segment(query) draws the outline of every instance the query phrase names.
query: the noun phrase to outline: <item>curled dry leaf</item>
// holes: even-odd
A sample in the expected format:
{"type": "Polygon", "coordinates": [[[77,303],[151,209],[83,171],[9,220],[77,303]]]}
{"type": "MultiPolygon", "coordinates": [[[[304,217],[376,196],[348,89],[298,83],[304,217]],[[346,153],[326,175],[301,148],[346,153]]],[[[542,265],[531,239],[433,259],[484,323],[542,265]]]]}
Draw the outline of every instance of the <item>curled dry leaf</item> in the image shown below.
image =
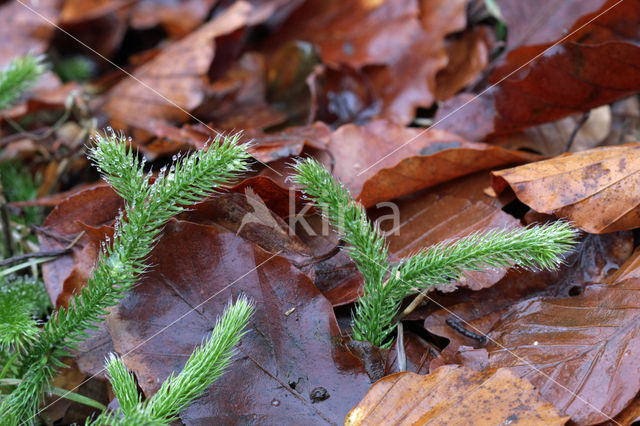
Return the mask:
{"type": "Polygon", "coordinates": [[[519,423],[529,424],[564,425],[570,418],[560,416],[552,405],[542,399],[531,383],[516,376],[511,370],[504,368],[491,372],[479,373],[468,368],[455,365],[447,365],[426,376],[406,372],[390,375],[377,382],[369,391],[361,402],[350,412],[345,420],[345,425],[407,425],[418,424],[441,425],[490,425],[519,423]],[[469,412],[469,407],[473,407],[473,413],[469,412]]]}
{"type": "Polygon", "coordinates": [[[583,152],[565,155],[546,160],[492,173],[493,179],[492,186],[496,193],[500,193],[510,186],[519,199],[536,211],[568,218],[579,228],[591,233],[604,233],[632,229],[640,226],[640,196],[637,190],[640,184],[640,143],[618,146],[597,148],[583,152]]]}
{"type": "Polygon", "coordinates": [[[352,195],[368,208],[380,202],[386,201],[475,172],[505,165],[531,161],[540,157],[529,153],[507,150],[486,144],[469,142],[455,134],[435,129],[422,130],[413,128],[407,128],[381,119],[362,126],[351,124],[342,126],[332,134],[328,149],[332,155],[335,165],[333,172],[349,189],[352,195]]]}
{"type": "Polygon", "coordinates": [[[449,61],[446,67],[438,72],[436,76],[436,97],[439,101],[443,101],[449,98],[475,80],[486,67],[489,61],[490,41],[489,31],[483,26],[470,29],[458,36],[452,36],[447,41],[447,53],[449,57],[449,61]]]}
{"type": "Polygon", "coordinates": [[[475,350],[485,352],[487,368],[510,367],[518,375],[529,380],[538,388],[545,399],[553,403],[560,412],[571,416],[572,420],[579,424],[596,424],[615,416],[624,409],[640,390],[640,341],[638,337],[640,330],[640,281],[637,270],[639,251],[621,269],[615,280],[607,284],[594,284],[587,286],[580,296],[564,298],[543,297],[526,300],[512,306],[492,328],[489,334],[491,339],[485,349],[475,350]]]}

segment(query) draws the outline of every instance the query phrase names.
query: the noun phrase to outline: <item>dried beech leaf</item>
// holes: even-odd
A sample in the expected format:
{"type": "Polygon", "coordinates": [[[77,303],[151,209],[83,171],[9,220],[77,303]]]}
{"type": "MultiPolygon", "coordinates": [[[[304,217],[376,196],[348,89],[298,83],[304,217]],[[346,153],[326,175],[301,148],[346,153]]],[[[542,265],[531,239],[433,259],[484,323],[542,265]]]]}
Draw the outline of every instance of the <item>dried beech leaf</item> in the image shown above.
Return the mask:
{"type": "Polygon", "coordinates": [[[519,199],[536,211],[569,218],[577,227],[591,233],[604,233],[632,229],[640,226],[640,200],[637,189],[640,185],[640,143],[618,146],[597,148],[583,152],[560,156],[555,158],[492,173],[494,178],[492,184],[496,193],[500,193],[509,185],[519,199]]]}
{"type": "Polygon", "coordinates": [[[510,367],[521,377],[527,378],[539,389],[544,398],[552,403],[560,412],[571,416],[572,420],[579,424],[596,424],[617,415],[632,401],[640,389],[640,280],[635,277],[638,253],[623,266],[617,281],[607,284],[593,284],[586,287],[583,293],[576,297],[555,298],[543,297],[526,300],[512,306],[492,328],[489,334],[490,339],[486,349],[481,350],[487,352],[487,368],[510,367]]]}
{"type": "MultiPolygon", "coordinates": [[[[489,84],[500,82],[438,125],[442,129],[452,131],[472,140],[484,140],[487,135],[514,132],[530,126],[552,121],[614,101],[636,93],[640,88],[640,73],[636,70],[640,58],[639,33],[640,15],[640,0],[607,0],[598,11],[579,16],[568,30],[566,25],[551,25],[558,31],[555,40],[563,42],[552,47],[553,43],[541,44],[536,41],[509,51],[504,61],[494,70],[489,79],[489,84]],[[612,6],[612,8],[587,25],[585,24],[612,6]],[[508,74],[515,73],[502,81],[508,74]],[[570,38],[563,39],[570,32],[570,38]]],[[[470,99],[470,94],[450,98],[437,113],[436,120],[440,120],[470,99]]],[[[586,12],[598,2],[588,1],[579,11],[586,12]]],[[[575,11],[569,6],[560,8],[574,16],[575,11]]],[[[564,22],[566,18],[565,14],[560,13],[557,18],[564,22]]],[[[557,1],[550,7],[555,11],[557,1]]]]}
{"type": "Polygon", "coordinates": [[[351,124],[342,126],[333,133],[328,148],[335,161],[334,173],[350,190],[352,195],[368,208],[380,202],[386,201],[472,173],[498,167],[502,165],[531,161],[539,157],[533,154],[507,150],[486,144],[469,142],[454,134],[434,129],[426,131],[413,128],[407,128],[381,119],[362,126],[351,124]]]}
{"type": "Polygon", "coordinates": [[[189,111],[199,106],[204,97],[207,73],[215,54],[215,38],[235,31],[247,24],[252,8],[248,3],[240,1],[188,36],[170,45],[154,58],[136,70],[133,75],[116,85],[109,93],[104,109],[110,116],[114,126],[124,128],[141,120],[165,120],[173,122],[182,122],[189,117],[183,110],[189,111]],[[168,103],[167,98],[175,104],[168,103]]]}
{"type": "Polygon", "coordinates": [[[408,372],[393,374],[378,381],[369,391],[361,402],[346,416],[345,425],[409,425],[418,424],[441,425],[489,425],[523,423],[522,424],[564,425],[570,418],[560,416],[552,405],[542,399],[531,383],[516,376],[511,370],[503,368],[491,373],[479,373],[468,368],[455,365],[447,365],[426,376],[408,372]]]}

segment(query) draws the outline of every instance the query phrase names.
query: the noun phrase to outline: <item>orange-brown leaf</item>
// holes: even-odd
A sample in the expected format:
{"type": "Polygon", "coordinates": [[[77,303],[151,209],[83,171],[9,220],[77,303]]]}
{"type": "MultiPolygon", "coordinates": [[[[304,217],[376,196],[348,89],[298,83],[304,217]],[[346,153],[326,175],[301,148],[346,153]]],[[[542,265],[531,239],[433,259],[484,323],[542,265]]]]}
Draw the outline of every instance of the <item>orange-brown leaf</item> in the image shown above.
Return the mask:
{"type": "Polygon", "coordinates": [[[577,227],[591,233],[604,233],[622,230],[629,230],[640,226],[640,196],[637,189],[640,184],[640,143],[598,148],[578,153],[560,156],[549,160],[529,164],[493,173],[493,188],[499,194],[509,185],[521,201],[537,211],[569,218],[577,227]]]}
{"type": "Polygon", "coordinates": [[[511,370],[503,368],[491,373],[479,373],[468,368],[455,365],[448,365],[440,368],[430,375],[423,376],[408,372],[397,373],[383,378],[372,387],[361,402],[349,413],[345,421],[345,425],[403,425],[420,424],[441,425],[460,425],[465,424],[488,425],[520,423],[527,424],[564,425],[569,417],[561,417],[552,405],[542,399],[531,383],[516,376],[511,370]]]}

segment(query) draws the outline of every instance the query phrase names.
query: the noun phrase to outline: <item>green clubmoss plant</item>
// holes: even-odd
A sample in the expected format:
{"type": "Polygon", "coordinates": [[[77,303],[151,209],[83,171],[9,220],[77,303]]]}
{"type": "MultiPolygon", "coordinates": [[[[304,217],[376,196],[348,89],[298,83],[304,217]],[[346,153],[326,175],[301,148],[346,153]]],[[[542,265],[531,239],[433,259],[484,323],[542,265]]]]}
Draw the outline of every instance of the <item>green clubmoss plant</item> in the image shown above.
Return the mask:
{"type": "Polygon", "coordinates": [[[412,294],[461,279],[466,271],[477,271],[491,268],[516,266],[526,268],[554,269],[561,263],[563,254],[570,250],[576,243],[577,231],[565,222],[559,221],[552,224],[509,230],[495,230],[484,233],[476,233],[453,242],[444,242],[423,250],[395,265],[389,265],[388,247],[380,229],[370,222],[362,205],[356,202],[342,184],[334,180],[330,173],[315,160],[307,159],[295,163],[293,180],[300,185],[308,198],[322,212],[348,245],[346,249],[364,277],[365,282],[362,294],[356,303],[353,320],[353,340],[367,341],[378,347],[387,347],[391,344],[390,335],[394,328],[401,301],[412,294]]]}
{"type": "Polygon", "coordinates": [[[44,63],[44,56],[34,56],[28,53],[27,55],[16,58],[0,71],[0,110],[11,107],[28,89],[32,87],[46,70],[44,63]]]}
{"type": "Polygon", "coordinates": [[[96,324],[108,313],[106,309],[117,304],[148,268],[146,260],[159,237],[163,226],[168,219],[184,210],[186,206],[201,201],[222,185],[229,183],[241,171],[246,170],[249,159],[245,145],[239,144],[239,135],[215,138],[208,148],[186,157],[177,157],[169,169],[161,169],[152,185],[151,176],[143,171],[144,164],[130,147],[125,137],[110,130],[104,135],[97,135],[89,156],[101,172],[104,178],[125,201],[125,207],[116,220],[113,240],[106,242],[87,286],[75,295],[68,307],[57,310],[20,357],[20,383],[2,402],[0,409],[5,424],[31,423],[36,415],[43,391],[58,369],[66,366],[62,360],[76,344],[86,338],[86,330],[97,328],[96,324]]]}
{"type": "Polygon", "coordinates": [[[252,304],[244,297],[239,297],[235,303],[229,305],[217,323],[209,339],[194,350],[182,370],[177,376],[171,375],[164,382],[156,394],[142,403],[133,375],[128,370],[120,358],[112,356],[106,361],[110,381],[120,406],[115,412],[105,412],[90,423],[94,425],[168,425],[209,386],[221,376],[230,363],[234,347],[238,344],[253,310],[252,304]]]}

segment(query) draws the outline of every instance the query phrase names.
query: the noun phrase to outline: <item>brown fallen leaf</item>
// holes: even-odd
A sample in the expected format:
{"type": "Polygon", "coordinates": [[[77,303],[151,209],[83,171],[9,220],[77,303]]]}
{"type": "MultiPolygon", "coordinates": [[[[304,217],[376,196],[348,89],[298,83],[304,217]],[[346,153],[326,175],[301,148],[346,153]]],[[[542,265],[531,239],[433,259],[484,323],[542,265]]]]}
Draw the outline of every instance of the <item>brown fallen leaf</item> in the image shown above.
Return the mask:
{"type": "MultiPolygon", "coordinates": [[[[581,16],[567,32],[573,34],[560,44],[551,48],[552,44],[527,44],[509,52],[504,62],[494,70],[489,79],[489,84],[500,82],[498,86],[491,88],[467,105],[463,106],[470,98],[468,94],[449,99],[438,112],[435,120],[440,121],[439,128],[455,132],[471,140],[484,140],[487,135],[514,132],[530,126],[552,121],[626,97],[640,90],[640,77],[636,65],[640,57],[638,26],[640,22],[640,0],[621,1],[607,0],[598,11],[581,16]],[[600,13],[604,13],[588,25],[581,27],[600,13]],[[506,80],[500,81],[514,71],[506,80]],[[548,48],[547,52],[537,57],[548,48]]],[[[558,42],[567,34],[563,31],[556,35],[558,42]]]]}
{"type": "Polygon", "coordinates": [[[346,416],[345,425],[405,425],[418,424],[441,425],[488,425],[520,423],[527,424],[563,425],[569,420],[568,416],[560,416],[552,405],[542,399],[532,384],[525,380],[518,378],[511,370],[503,368],[487,373],[479,373],[465,367],[454,365],[446,365],[425,376],[407,372],[390,375],[377,382],[369,391],[361,402],[346,416]]]}
{"type": "MultiPolygon", "coordinates": [[[[129,14],[133,2],[129,0],[94,0],[90,1],[84,0],[66,0],[61,11],[60,20],[60,26],[67,32],[102,55],[111,58],[120,46],[126,33],[129,14]]],[[[64,42],[73,44],[74,50],[78,49],[77,41],[65,38],[64,42]]],[[[88,54],[93,54],[88,50],[83,50],[88,54]]]]}
{"type": "MultiPolygon", "coordinates": [[[[512,270],[501,280],[492,287],[478,291],[461,290],[453,294],[432,294],[431,297],[439,303],[436,311],[427,315],[423,325],[430,333],[447,338],[450,342],[441,353],[439,365],[456,362],[458,349],[462,346],[481,348],[487,343],[485,336],[511,306],[526,299],[543,296],[562,297],[580,294],[586,285],[611,279],[616,270],[629,258],[633,250],[633,236],[630,231],[603,235],[588,234],[567,258],[565,263],[556,271],[528,271],[512,270]]],[[[412,318],[421,318],[418,311],[412,318]]]]}
{"type": "Polygon", "coordinates": [[[186,37],[168,46],[159,54],[136,70],[131,77],[125,79],[109,91],[107,101],[103,108],[110,115],[112,126],[125,129],[129,126],[135,127],[137,122],[148,120],[164,120],[176,123],[184,122],[189,116],[184,111],[189,111],[199,106],[203,99],[206,85],[206,76],[215,54],[215,38],[236,31],[247,24],[253,11],[252,5],[240,0],[221,14],[186,37]]]}
{"type": "MultiPolygon", "coordinates": [[[[70,244],[87,226],[98,227],[105,225],[111,225],[119,209],[123,207],[123,200],[108,186],[99,185],[72,195],[67,199],[58,204],[45,220],[42,227],[37,233],[41,251],[61,249],[70,244]]],[[[60,257],[42,265],[43,279],[49,295],[55,306],[69,299],[70,294],[64,294],[65,283],[72,273],[74,277],[82,276],[85,280],[94,264],[97,251],[85,247],[91,244],[91,236],[85,233],[73,248],[72,254],[60,257]],[[88,255],[93,252],[94,258],[88,255]]],[[[67,289],[71,291],[84,283],[78,285],[69,283],[67,289]]]]}
{"type": "Polygon", "coordinates": [[[485,352],[487,368],[510,367],[518,375],[531,381],[540,391],[543,397],[578,424],[594,424],[607,420],[621,412],[634,398],[640,389],[640,341],[637,337],[640,329],[640,281],[637,277],[637,265],[638,251],[621,269],[623,273],[613,283],[588,285],[579,296],[564,298],[541,297],[526,300],[512,306],[492,328],[489,334],[490,339],[486,349],[476,350],[485,352]]]}
{"type": "Polygon", "coordinates": [[[135,3],[132,9],[130,20],[130,26],[135,29],[143,30],[152,28],[159,25],[163,27],[171,38],[177,39],[186,35],[197,28],[206,18],[210,10],[219,1],[215,0],[204,0],[171,1],[159,2],[152,0],[143,0],[135,3]]]}
{"type": "MultiPolygon", "coordinates": [[[[55,25],[58,23],[61,0],[43,0],[36,3],[4,2],[0,5],[0,50],[0,70],[17,57],[30,53],[37,55],[45,53],[48,48],[56,28],[37,14],[40,14],[55,25]]],[[[61,83],[59,78],[52,71],[47,71],[31,88],[30,93],[41,91],[51,91],[57,89],[61,83]]],[[[2,112],[13,119],[27,113],[27,105],[19,104],[2,112]]]]}
{"type": "Polygon", "coordinates": [[[539,157],[534,154],[507,150],[486,144],[469,142],[457,135],[435,129],[423,130],[405,127],[383,120],[378,120],[362,126],[351,124],[342,126],[333,133],[328,148],[335,163],[333,172],[349,189],[352,195],[368,208],[380,202],[387,201],[472,173],[505,165],[532,161],[539,157]]]}
{"type": "MultiPolygon", "coordinates": [[[[521,226],[517,219],[503,211],[499,200],[485,195],[482,190],[489,182],[489,173],[480,173],[406,197],[396,202],[399,214],[399,222],[392,230],[391,223],[379,222],[386,232],[391,234],[387,237],[391,254],[397,258],[409,257],[422,249],[444,241],[457,239],[475,232],[484,232],[494,229],[513,229],[521,226]]],[[[495,268],[488,271],[468,272],[460,281],[443,286],[438,290],[453,291],[459,287],[467,287],[476,290],[492,286],[506,275],[508,268],[495,268]]],[[[382,214],[387,212],[380,208],[382,214]]]]}
{"type": "MultiPolygon", "coordinates": [[[[243,132],[241,142],[251,142],[249,152],[254,158],[264,163],[268,163],[282,159],[290,161],[289,157],[299,155],[305,146],[320,149],[326,148],[331,135],[331,130],[327,125],[321,122],[317,122],[309,126],[299,126],[287,128],[281,131],[267,133],[251,128],[243,132]]],[[[167,123],[156,121],[144,129],[157,137],[149,143],[138,145],[147,157],[152,159],[161,156],[169,156],[179,152],[203,148],[212,137],[209,129],[200,124],[191,125],[187,124],[179,128],[167,123]]]]}
{"type": "Polygon", "coordinates": [[[234,360],[225,374],[213,384],[208,393],[186,409],[180,416],[184,424],[236,423],[250,420],[257,423],[286,424],[293,419],[300,424],[336,423],[342,421],[344,415],[364,394],[371,383],[358,361],[343,345],[332,307],[308,278],[282,257],[272,255],[230,233],[217,233],[213,227],[171,220],[149,261],[157,267],[150,271],[108,317],[108,328],[117,351],[129,354],[122,360],[134,371],[145,394],[152,395],[172,371],[180,371],[192,350],[208,333],[230,298],[244,293],[255,302],[256,310],[234,360]]]}
{"type": "Polygon", "coordinates": [[[18,2],[5,2],[0,7],[0,37],[3,41],[0,47],[0,68],[4,67],[16,57],[30,52],[37,55],[45,52],[56,28],[41,18],[38,13],[55,24],[59,18],[61,0],[43,0],[35,4],[28,4],[24,5],[18,2]]]}
{"type": "Polygon", "coordinates": [[[596,147],[606,140],[611,131],[612,119],[611,109],[609,105],[604,105],[589,111],[589,117],[584,121],[585,115],[581,113],[551,122],[533,126],[513,134],[490,137],[486,142],[509,149],[526,150],[548,156],[555,156],[564,153],[572,134],[578,129],[568,152],[579,152],[596,147]]]}
{"type": "Polygon", "coordinates": [[[560,2],[552,0],[540,0],[536,2],[524,2],[517,0],[496,0],[503,18],[508,29],[508,34],[505,47],[507,52],[524,45],[540,45],[552,43],[557,40],[559,35],[564,33],[576,23],[581,17],[595,12],[605,4],[607,0],[567,0],[560,2]]]}
{"type": "Polygon", "coordinates": [[[458,36],[453,36],[448,39],[446,47],[449,61],[446,67],[438,72],[436,76],[436,91],[435,96],[438,101],[443,101],[449,98],[474,81],[486,67],[489,60],[490,42],[489,40],[490,36],[488,30],[484,27],[477,27],[466,31],[458,36]]]}
{"type": "Polygon", "coordinates": [[[395,0],[383,2],[352,2],[315,0],[305,2],[283,24],[271,43],[282,43],[289,40],[305,40],[317,45],[324,63],[337,71],[344,66],[360,71],[370,83],[377,97],[382,100],[380,116],[404,123],[410,122],[414,115],[414,109],[419,106],[428,106],[434,101],[435,83],[435,73],[446,66],[447,58],[443,39],[448,34],[463,29],[466,23],[465,16],[466,0],[446,1],[413,1],[395,0]]]}
{"type": "Polygon", "coordinates": [[[500,193],[508,187],[512,188],[519,199],[536,211],[568,218],[579,228],[591,233],[603,233],[632,229],[640,226],[640,197],[636,189],[640,184],[640,143],[598,148],[578,153],[564,155],[548,160],[491,173],[493,177],[492,186],[496,193],[500,193]]]}

